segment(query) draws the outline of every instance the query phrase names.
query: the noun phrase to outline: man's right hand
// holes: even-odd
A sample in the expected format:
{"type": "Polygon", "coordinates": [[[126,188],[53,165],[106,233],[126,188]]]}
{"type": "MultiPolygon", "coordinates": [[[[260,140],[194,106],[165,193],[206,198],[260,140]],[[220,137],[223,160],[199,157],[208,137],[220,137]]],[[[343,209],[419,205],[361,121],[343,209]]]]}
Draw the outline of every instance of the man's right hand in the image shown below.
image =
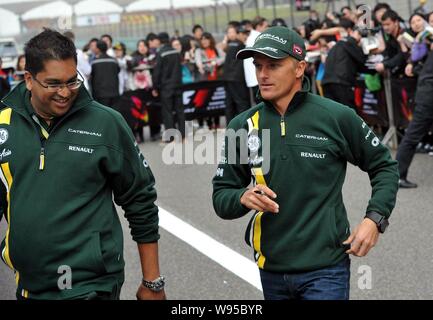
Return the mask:
{"type": "Polygon", "coordinates": [[[159,95],[159,94],[158,90],[154,89],[152,91],[152,96],[154,97],[158,97],[159,95]]]}
{"type": "Polygon", "coordinates": [[[246,207],[250,209],[265,212],[279,213],[279,205],[275,201],[271,200],[276,198],[277,196],[271,189],[266,186],[262,185],[256,185],[255,187],[247,190],[242,196],[240,200],[241,204],[246,207]]]}

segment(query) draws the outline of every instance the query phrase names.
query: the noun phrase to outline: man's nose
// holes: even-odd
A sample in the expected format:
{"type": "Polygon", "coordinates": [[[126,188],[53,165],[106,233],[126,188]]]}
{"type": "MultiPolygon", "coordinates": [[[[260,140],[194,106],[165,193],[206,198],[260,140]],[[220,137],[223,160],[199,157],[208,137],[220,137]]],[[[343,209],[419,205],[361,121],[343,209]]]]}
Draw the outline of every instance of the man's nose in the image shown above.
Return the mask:
{"type": "Polygon", "coordinates": [[[68,86],[64,84],[57,92],[58,95],[64,98],[68,98],[71,94],[71,90],[67,87],[68,86]]]}
{"type": "Polygon", "coordinates": [[[263,79],[268,77],[268,72],[266,67],[262,67],[259,71],[259,78],[263,79]]]}

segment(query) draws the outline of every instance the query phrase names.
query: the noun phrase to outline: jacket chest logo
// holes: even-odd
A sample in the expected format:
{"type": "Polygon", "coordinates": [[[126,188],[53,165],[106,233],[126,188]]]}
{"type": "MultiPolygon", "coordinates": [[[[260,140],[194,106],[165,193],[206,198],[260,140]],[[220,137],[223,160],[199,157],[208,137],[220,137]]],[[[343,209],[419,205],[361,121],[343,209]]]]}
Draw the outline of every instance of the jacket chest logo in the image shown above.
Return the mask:
{"type": "Polygon", "coordinates": [[[326,153],[322,153],[306,152],[302,152],[300,153],[301,157],[306,158],[312,158],[321,159],[325,159],[326,155],[326,153]]]}
{"type": "Polygon", "coordinates": [[[11,155],[12,154],[11,150],[7,149],[3,149],[1,153],[0,154],[0,161],[4,160],[2,159],[4,158],[11,155]]]}
{"type": "Polygon", "coordinates": [[[9,136],[8,131],[7,129],[1,128],[0,131],[0,145],[4,144],[8,139],[9,136]]]}
{"type": "Polygon", "coordinates": [[[256,135],[250,135],[248,139],[248,147],[251,152],[255,153],[259,150],[261,143],[260,138],[256,135]]]}
{"type": "Polygon", "coordinates": [[[77,152],[81,152],[91,154],[94,152],[94,149],[85,147],[78,146],[74,146],[70,145],[68,149],[70,151],[77,152]]]}

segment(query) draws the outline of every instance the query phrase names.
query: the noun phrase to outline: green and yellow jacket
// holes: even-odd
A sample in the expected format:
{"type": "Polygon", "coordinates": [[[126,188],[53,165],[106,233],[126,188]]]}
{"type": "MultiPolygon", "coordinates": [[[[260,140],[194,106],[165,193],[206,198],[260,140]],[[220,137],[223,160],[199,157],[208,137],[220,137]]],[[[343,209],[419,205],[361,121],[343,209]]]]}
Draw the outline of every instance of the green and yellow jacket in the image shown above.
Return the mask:
{"type": "Polygon", "coordinates": [[[304,83],[303,89],[296,93],[285,114],[281,116],[270,102],[265,101],[240,114],[230,122],[226,135],[222,158],[213,181],[213,203],[216,214],[225,219],[235,219],[245,215],[251,210],[241,205],[240,199],[250,183],[268,185],[277,195],[276,201],[279,205],[279,213],[255,212],[248,225],[245,237],[247,243],[253,247],[257,264],[262,269],[277,272],[305,272],[331,266],[341,261],[345,256],[346,247],[342,243],[351,233],[346,211],[343,201],[342,190],[348,161],[368,173],[373,191],[365,212],[375,211],[389,218],[395,204],[398,181],[397,161],[392,160],[389,151],[352,109],[328,99],[308,93],[308,83],[304,83]]]}
{"type": "Polygon", "coordinates": [[[6,97],[2,100],[3,108],[0,112],[0,150],[1,206],[8,225],[6,235],[1,247],[2,259],[15,273],[18,294],[26,298],[43,299],[63,299],[76,297],[94,291],[112,291],[114,286],[124,282],[123,237],[122,228],[112,199],[123,208],[134,240],[139,243],[155,242],[159,239],[158,228],[158,210],[154,203],[156,199],[153,176],[126,123],[119,113],[95,102],[84,88],[80,89],[78,96],[69,112],[49,128],[34,116],[30,100],[30,93],[22,82],[6,97]],[[68,268],[71,272],[71,286],[65,286],[65,272],[68,268]]]}

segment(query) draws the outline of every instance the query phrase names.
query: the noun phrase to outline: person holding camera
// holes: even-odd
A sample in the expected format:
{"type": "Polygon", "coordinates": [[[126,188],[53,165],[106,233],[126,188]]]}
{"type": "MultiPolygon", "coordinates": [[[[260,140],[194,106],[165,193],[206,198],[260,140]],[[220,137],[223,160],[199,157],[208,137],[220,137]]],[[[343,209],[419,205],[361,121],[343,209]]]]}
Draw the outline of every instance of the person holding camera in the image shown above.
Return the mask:
{"type": "Polygon", "coordinates": [[[368,72],[365,64],[367,57],[363,52],[359,44],[362,38],[361,31],[355,27],[352,21],[345,19],[341,19],[340,24],[346,31],[349,35],[347,38],[337,42],[337,43],[329,52],[326,60],[324,77],[322,81],[322,84],[325,97],[329,98],[355,109],[354,87],[356,82],[356,77],[359,72],[368,72]]]}

